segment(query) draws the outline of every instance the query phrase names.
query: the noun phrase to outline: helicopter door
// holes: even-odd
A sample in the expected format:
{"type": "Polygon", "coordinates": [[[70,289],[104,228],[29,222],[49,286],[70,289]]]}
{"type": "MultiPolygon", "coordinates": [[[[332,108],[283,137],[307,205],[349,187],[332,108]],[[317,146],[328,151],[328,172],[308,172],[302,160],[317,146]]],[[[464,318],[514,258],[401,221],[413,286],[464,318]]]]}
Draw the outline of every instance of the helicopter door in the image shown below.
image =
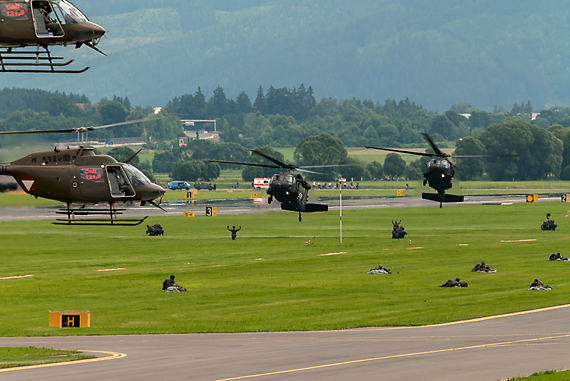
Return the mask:
{"type": "Polygon", "coordinates": [[[26,27],[30,20],[30,11],[26,2],[20,1],[16,1],[8,3],[2,3],[0,6],[0,17],[2,20],[2,27],[0,31],[0,35],[4,37],[11,38],[24,39],[33,38],[33,32],[26,27]]]}
{"type": "Polygon", "coordinates": [[[131,197],[135,195],[135,192],[130,181],[121,165],[108,165],[106,169],[110,192],[113,198],[122,197],[131,197]]]}
{"type": "Polygon", "coordinates": [[[46,38],[61,37],[65,34],[57,16],[53,10],[52,4],[46,0],[32,1],[32,13],[34,21],[35,30],[37,38],[46,38]]]}

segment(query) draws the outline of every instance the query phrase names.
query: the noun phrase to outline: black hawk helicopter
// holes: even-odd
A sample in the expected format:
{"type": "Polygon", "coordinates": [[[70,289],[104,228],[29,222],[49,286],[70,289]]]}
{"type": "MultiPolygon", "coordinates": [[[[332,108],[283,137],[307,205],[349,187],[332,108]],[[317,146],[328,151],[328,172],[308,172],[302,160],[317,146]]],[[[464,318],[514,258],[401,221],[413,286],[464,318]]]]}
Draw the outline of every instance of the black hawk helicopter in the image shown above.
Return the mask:
{"type": "Polygon", "coordinates": [[[0,0],[0,72],[37,73],[80,73],[86,71],[88,67],[78,70],[65,70],[60,68],[68,65],[74,61],[58,62],[64,58],[50,55],[49,46],[58,45],[66,46],[71,44],[78,48],[85,45],[102,54],[105,54],[96,47],[101,38],[106,32],[104,28],[90,21],[80,10],[67,0],[0,0]],[[26,50],[25,47],[36,47],[36,50],[26,50]],[[25,49],[15,51],[21,48],[25,49]]]}
{"type": "MultiPolygon", "coordinates": [[[[34,196],[63,202],[67,205],[67,209],[60,209],[59,214],[67,214],[67,218],[59,219],[53,224],[78,225],[114,225],[133,226],[141,223],[148,217],[131,219],[116,217],[125,209],[116,209],[115,203],[141,201],[141,206],[147,203],[162,209],[154,200],[164,195],[166,190],[150,181],[142,172],[132,165],[128,164],[140,151],[121,163],[109,155],[97,155],[92,148],[79,147],[75,148],[60,149],[56,147],[53,151],[36,152],[9,163],[0,163],[0,175],[12,176],[25,192],[34,196]],[[85,208],[87,204],[108,203],[108,211],[85,208]],[[102,215],[108,214],[110,218],[89,218],[77,219],[76,216],[102,215]],[[71,207],[73,203],[82,205],[79,209],[71,207]]],[[[93,130],[138,122],[139,120],[103,126],[74,128],[67,130],[29,131],[14,131],[0,132],[0,134],[59,133],[78,132],[78,134],[93,130]]]]}
{"type": "MultiPolygon", "coordinates": [[[[424,176],[423,185],[429,184],[429,186],[437,191],[437,194],[427,193],[422,193],[422,198],[434,201],[439,202],[441,208],[443,202],[463,202],[465,198],[461,195],[453,195],[447,194],[444,192],[452,187],[452,181],[455,172],[452,164],[447,158],[451,156],[441,151],[426,132],[422,134],[435,153],[423,153],[404,150],[369,146],[364,147],[366,148],[375,149],[401,153],[431,157],[427,164],[426,172],[422,175],[424,176]]],[[[461,156],[453,156],[456,157],[463,157],[461,156]]]]}
{"type": "Polygon", "coordinates": [[[279,173],[272,176],[267,192],[268,196],[268,203],[272,202],[274,198],[281,203],[282,210],[297,211],[299,214],[299,221],[302,221],[301,212],[315,212],[328,211],[328,205],[308,203],[308,192],[312,186],[299,174],[294,174],[290,172],[294,170],[298,171],[317,174],[321,173],[308,170],[303,168],[312,168],[335,167],[339,165],[309,166],[298,166],[284,163],[267,155],[262,152],[255,150],[250,150],[251,152],[261,156],[275,164],[264,164],[216,160],[208,160],[212,162],[235,164],[264,167],[285,169],[288,171],[279,173]]]}

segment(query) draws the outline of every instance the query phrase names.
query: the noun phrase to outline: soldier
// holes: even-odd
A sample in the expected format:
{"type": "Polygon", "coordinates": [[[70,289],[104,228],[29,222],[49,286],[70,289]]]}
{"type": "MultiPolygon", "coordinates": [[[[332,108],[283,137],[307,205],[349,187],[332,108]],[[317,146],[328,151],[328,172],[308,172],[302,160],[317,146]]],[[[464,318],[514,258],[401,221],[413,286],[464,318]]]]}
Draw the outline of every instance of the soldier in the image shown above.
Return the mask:
{"type": "Polygon", "coordinates": [[[550,256],[549,260],[554,261],[568,261],[568,258],[561,256],[560,253],[555,253],[550,256]]]}
{"type": "Polygon", "coordinates": [[[170,292],[176,292],[187,291],[186,288],[181,287],[176,284],[174,275],[171,275],[169,279],[166,279],[163,283],[163,291],[170,292]]]}
{"type": "Polygon", "coordinates": [[[236,240],[237,234],[237,232],[241,230],[241,225],[237,230],[234,225],[232,229],[230,229],[228,225],[226,229],[232,233],[232,240],[236,240]]]}
{"type": "Polygon", "coordinates": [[[461,281],[460,282],[460,278],[455,278],[457,279],[451,279],[449,280],[444,284],[438,287],[467,287],[467,282],[461,281]]]}
{"type": "Polygon", "coordinates": [[[494,270],[490,268],[490,267],[486,265],[486,262],[482,262],[481,264],[478,264],[470,271],[475,272],[494,272],[494,270]]]}

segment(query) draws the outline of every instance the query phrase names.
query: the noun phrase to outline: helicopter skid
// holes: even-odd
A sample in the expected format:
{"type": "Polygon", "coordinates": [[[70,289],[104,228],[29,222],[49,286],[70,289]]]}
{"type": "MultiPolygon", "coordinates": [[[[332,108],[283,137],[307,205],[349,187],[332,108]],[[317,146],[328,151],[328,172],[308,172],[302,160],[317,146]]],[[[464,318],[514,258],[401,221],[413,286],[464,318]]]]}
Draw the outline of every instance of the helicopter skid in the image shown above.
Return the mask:
{"type": "Polygon", "coordinates": [[[52,56],[47,48],[43,51],[38,50],[34,51],[27,50],[21,51],[12,51],[12,48],[0,48],[0,72],[25,73],[82,73],[89,69],[89,67],[77,70],[64,70],[58,69],[72,63],[73,59],[65,62],[55,62],[65,58],[52,56]]]}
{"type": "Polygon", "coordinates": [[[126,209],[118,208],[113,208],[106,210],[97,210],[84,208],[82,209],[72,209],[71,207],[68,209],[61,209],[55,213],[60,214],[66,214],[68,218],[59,218],[52,224],[65,225],[101,225],[124,226],[136,226],[141,224],[148,216],[140,218],[127,218],[117,217],[126,209]],[[107,215],[110,217],[104,218],[76,218],[76,216],[91,216],[94,215],[107,215]]]}
{"type": "Polygon", "coordinates": [[[89,218],[81,219],[75,219],[71,218],[67,219],[56,219],[56,222],[52,222],[52,224],[65,225],[83,225],[100,226],[104,225],[115,226],[136,226],[141,224],[148,216],[144,216],[146,217],[136,219],[124,218],[97,218],[87,219],[89,218]]]}

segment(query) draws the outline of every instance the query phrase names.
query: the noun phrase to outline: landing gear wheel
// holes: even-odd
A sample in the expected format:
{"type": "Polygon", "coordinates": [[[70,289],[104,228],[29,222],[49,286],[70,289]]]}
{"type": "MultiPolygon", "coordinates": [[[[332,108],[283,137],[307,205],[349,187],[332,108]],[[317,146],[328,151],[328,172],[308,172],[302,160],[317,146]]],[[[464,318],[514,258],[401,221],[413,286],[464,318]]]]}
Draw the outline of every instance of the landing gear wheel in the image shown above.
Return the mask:
{"type": "Polygon", "coordinates": [[[273,200],[273,198],[274,197],[270,196],[268,198],[268,204],[271,204],[273,200]]]}
{"type": "Polygon", "coordinates": [[[303,221],[302,220],[301,212],[299,212],[299,222],[303,221]]]}

